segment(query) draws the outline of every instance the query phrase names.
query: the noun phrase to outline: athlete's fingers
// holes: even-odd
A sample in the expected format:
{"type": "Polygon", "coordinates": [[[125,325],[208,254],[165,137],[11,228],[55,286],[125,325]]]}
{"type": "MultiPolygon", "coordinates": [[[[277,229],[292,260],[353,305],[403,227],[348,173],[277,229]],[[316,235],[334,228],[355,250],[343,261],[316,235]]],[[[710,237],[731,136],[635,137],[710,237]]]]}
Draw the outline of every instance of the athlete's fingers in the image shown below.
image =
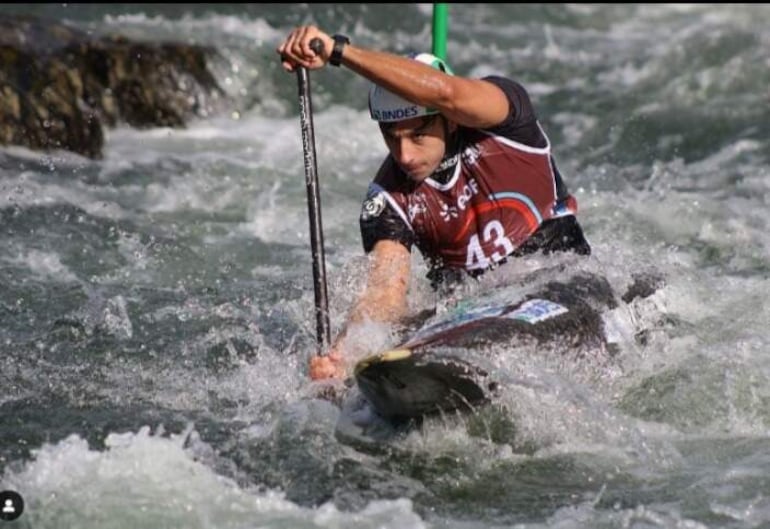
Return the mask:
{"type": "Polygon", "coordinates": [[[337,378],[341,379],[345,377],[346,373],[346,368],[344,360],[339,353],[333,351],[328,354],[323,356],[314,356],[310,361],[310,378],[313,380],[319,380],[329,378],[337,378]]]}
{"type": "Polygon", "coordinates": [[[297,38],[298,29],[294,29],[287,37],[284,41],[277,49],[277,51],[281,58],[281,63],[285,70],[292,72],[300,64],[297,59],[296,55],[293,51],[297,38]]]}

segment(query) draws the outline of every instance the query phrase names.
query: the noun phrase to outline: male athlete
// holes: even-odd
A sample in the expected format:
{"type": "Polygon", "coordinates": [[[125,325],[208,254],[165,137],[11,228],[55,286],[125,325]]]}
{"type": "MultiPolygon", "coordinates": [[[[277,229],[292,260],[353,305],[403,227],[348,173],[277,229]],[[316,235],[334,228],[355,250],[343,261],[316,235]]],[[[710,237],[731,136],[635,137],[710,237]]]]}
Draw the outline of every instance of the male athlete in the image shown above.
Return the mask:
{"type": "Polygon", "coordinates": [[[475,79],[455,76],[443,60],[427,53],[405,57],[357,46],[341,35],[331,36],[311,25],[295,28],[278,48],[284,68],[290,72],[299,66],[315,70],[328,64],[346,67],[374,83],[369,95],[370,115],[378,123],[389,152],[367,192],[360,218],[363,245],[370,258],[366,289],[349,314],[347,324],[326,355],[311,358],[310,373],[311,379],[345,378],[350,359],[345,350],[345,337],[350,326],[368,321],[395,323],[406,314],[411,246],[416,245],[428,263],[431,282],[436,287],[459,271],[476,276],[513,257],[533,252],[573,251],[586,256],[591,250],[576,219],[577,201],[569,194],[552,157],[550,143],[539,124],[526,90],[518,82],[498,75],[475,79]],[[324,46],[317,54],[311,47],[311,40],[319,38],[324,46]]]}

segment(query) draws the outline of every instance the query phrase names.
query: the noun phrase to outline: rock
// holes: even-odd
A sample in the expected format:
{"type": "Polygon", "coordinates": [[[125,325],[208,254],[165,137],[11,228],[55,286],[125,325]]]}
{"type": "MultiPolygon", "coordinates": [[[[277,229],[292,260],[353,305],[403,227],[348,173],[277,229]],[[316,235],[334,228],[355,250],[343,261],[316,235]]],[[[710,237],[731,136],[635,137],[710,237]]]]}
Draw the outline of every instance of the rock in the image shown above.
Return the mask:
{"type": "Polygon", "coordinates": [[[36,150],[66,149],[93,159],[101,158],[104,144],[104,127],[113,127],[122,122],[137,128],[166,126],[180,128],[196,117],[205,117],[219,110],[227,97],[206,65],[217,52],[213,48],[177,43],[149,43],[132,41],[120,35],[111,35],[97,38],[59,22],[24,16],[0,15],[0,144],[24,146],[36,150]]]}

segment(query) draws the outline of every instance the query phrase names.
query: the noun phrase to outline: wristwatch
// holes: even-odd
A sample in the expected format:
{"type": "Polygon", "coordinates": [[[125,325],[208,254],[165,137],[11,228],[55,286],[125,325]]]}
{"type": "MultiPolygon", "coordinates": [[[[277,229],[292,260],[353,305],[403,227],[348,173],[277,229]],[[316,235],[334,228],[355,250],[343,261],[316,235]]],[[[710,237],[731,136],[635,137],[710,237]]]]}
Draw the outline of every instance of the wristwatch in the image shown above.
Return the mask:
{"type": "Polygon", "coordinates": [[[345,45],[350,43],[349,37],[340,34],[336,34],[332,36],[334,41],[334,45],[332,51],[330,55],[329,62],[331,65],[339,67],[341,63],[342,59],[342,51],[345,45]]]}

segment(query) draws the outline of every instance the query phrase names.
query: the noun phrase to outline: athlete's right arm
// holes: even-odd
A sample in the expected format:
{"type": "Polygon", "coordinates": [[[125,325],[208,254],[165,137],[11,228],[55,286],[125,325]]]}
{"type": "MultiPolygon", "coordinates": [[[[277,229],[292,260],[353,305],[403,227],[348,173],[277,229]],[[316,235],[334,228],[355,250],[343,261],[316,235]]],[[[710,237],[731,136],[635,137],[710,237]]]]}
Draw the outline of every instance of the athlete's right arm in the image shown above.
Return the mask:
{"type": "MultiPolygon", "coordinates": [[[[447,74],[420,62],[396,54],[364,48],[351,43],[342,47],[341,64],[372,82],[418,105],[436,109],[453,121],[470,128],[488,128],[502,123],[509,115],[510,109],[507,97],[499,87],[485,80],[447,74]]],[[[295,28],[277,48],[284,68],[288,71],[294,71],[298,65],[310,69],[319,69],[328,63],[334,44],[333,37],[312,24],[295,28]],[[314,39],[320,39],[324,45],[318,54],[309,45],[314,39]]]]}
{"type": "Polygon", "coordinates": [[[395,323],[405,315],[407,307],[407,293],[410,274],[411,253],[401,242],[384,239],[377,242],[369,256],[369,267],[366,288],[350,312],[344,329],[337,337],[326,355],[312,357],[310,364],[310,377],[314,380],[329,378],[343,378],[347,375],[348,365],[353,356],[345,347],[345,340],[351,326],[369,321],[395,323]]]}

